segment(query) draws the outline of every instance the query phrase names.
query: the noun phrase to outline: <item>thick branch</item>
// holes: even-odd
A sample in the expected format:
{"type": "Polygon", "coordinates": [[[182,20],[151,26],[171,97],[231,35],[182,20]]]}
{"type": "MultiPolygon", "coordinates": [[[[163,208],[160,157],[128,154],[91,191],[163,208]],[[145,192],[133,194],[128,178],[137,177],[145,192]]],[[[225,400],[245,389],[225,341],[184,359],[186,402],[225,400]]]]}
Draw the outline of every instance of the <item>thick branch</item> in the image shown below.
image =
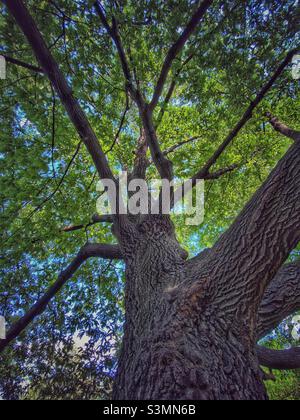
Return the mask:
{"type": "Polygon", "coordinates": [[[134,166],[131,178],[134,179],[145,179],[147,167],[149,166],[149,161],[147,158],[148,143],[147,142],[145,133],[143,129],[142,128],[141,133],[138,142],[135,159],[134,166]]]}
{"type": "Polygon", "coordinates": [[[67,268],[67,269],[61,272],[57,280],[29,311],[12,326],[8,332],[5,340],[0,340],[0,353],[16,338],[20,335],[37,316],[44,312],[44,311],[51,300],[62,288],[65,284],[75,273],[88,258],[97,257],[108,259],[121,259],[122,257],[119,247],[116,245],[86,244],[80,251],[76,257],[67,268]]]}
{"type": "Polygon", "coordinates": [[[171,47],[168,52],[162,68],[161,73],[154,92],[152,100],[150,104],[150,109],[153,111],[156,106],[158,102],[162,92],[170,70],[173,62],[181,51],[190,37],[194,32],[210,6],[213,2],[213,0],[204,0],[191,19],[183,32],[176,42],[171,47]]]}
{"type": "Polygon", "coordinates": [[[259,309],[258,316],[257,333],[258,341],[270,333],[284,320],[298,310],[300,310],[300,261],[284,265],[278,272],[267,289],[265,293],[259,309]]]}
{"type": "Polygon", "coordinates": [[[103,25],[111,37],[118,51],[122,66],[123,71],[127,84],[127,88],[138,107],[148,145],[150,149],[153,161],[157,168],[161,177],[171,180],[173,176],[172,164],[163,154],[160,148],[155,129],[150,108],[146,103],[140,90],[134,86],[133,79],[125,52],[121,40],[118,30],[118,26],[115,18],[113,16],[113,23],[111,27],[108,22],[101,4],[99,0],[95,1],[95,7],[103,25]]]}
{"type": "Polygon", "coordinates": [[[293,140],[294,141],[300,141],[300,132],[290,128],[281,122],[274,116],[270,113],[267,113],[267,117],[270,119],[270,123],[271,123],[274,129],[283,135],[293,140]]]}
{"type": "MultiPolygon", "coordinates": [[[[228,231],[224,234],[210,252],[205,267],[209,272],[210,280],[207,293],[214,295],[214,303],[222,312],[222,316],[234,316],[237,322],[246,322],[251,329],[250,334],[253,340],[257,340],[256,321],[256,315],[267,287],[272,281],[292,250],[296,247],[300,240],[300,143],[295,143],[277,165],[266,181],[252,198],[228,231]]],[[[199,287],[202,287],[199,279],[199,287]]]]}
{"type": "Polygon", "coordinates": [[[229,134],[224,141],[205,165],[193,178],[193,180],[201,179],[206,176],[211,168],[217,161],[220,156],[236,137],[250,119],[252,118],[253,112],[262,101],[266,95],[283,72],[295,54],[295,50],[288,53],[285,59],[278,68],[275,72],[271,78],[265,85],[257,95],[253,102],[251,103],[241,119],[234,128],[229,134]]]}
{"type": "Polygon", "coordinates": [[[192,60],[195,54],[196,53],[191,53],[188,57],[182,64],[181,66],[176,73],[170,85],[163,103],[156,121],[156,129],[161,123],[168,105],[172,97],[176,87],[177,79],[180,75],[185,66],[192,60]]]}
{"type": "Polygon", "coordinates": [[[65,108],[79,135],[85,144],[93,160],[101,178],[105,178],[114,179],[105,155],[93,130],[90,125],[88,120],[78,102],[74,97],[72,91],[45,43],[33,19],[29,13],[22,0],[2,0],[10,12],[13,16],[26,37],[34,52],[39,63],[53,85],[59,96],[65,108]]]}
{"type": "Polygon", "coordinates": [[[281,370],[287,370],[300,369],[300,347],[292,348],[285,350],[275,350],[260,346],[257,346],[257,352],[260,364],[265,367],[272,369],[281,370]]]}

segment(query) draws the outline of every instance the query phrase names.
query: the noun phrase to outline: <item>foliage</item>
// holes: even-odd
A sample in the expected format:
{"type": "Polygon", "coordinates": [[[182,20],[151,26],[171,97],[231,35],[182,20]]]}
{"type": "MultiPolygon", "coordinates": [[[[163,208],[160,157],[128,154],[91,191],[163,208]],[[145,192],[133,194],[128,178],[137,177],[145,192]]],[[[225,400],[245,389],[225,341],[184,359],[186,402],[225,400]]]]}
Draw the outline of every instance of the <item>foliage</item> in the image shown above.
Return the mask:
{"type": "MultiPolygon", "coordinates": [[[[66,170],[80,142],[64,110],[45,76],[8,63],[7,80],[0,80],[1,95],[0,104],[1,137],[0,148],[0,215],[1,237],[0,270],[0,311],[10,325],[30,308],[37,299],[55,280],[57,275],[68,263],[86,241],[114,243],[109,225],[97,225],[66,234],[60,228],[73,224],[88,224],[96,209],[96,174],[91,158],[82,145],[66,175],[66,170]]],[[[173,67],[170,82],[189,54],[194,55],[177,77],[175,92],[158,129],[159,139],[163,150],[185,139],[197,135],[200,139],[176,150],[172,155],[177,178],[187,178],[203,165],[239,119],[249,103],[289,50],[297,45],[297,5],[294,0],[217,1],[173,67]]],[[[124,315],[123,300],[123,265],[98,260],[87,263],[52,302],[44,313],[2,356],[0,367],[0,391],[4,398],[98,398],[104,398],[103,386],[109,386],[107,375],[114,375],[124,315]],[[79,337],[90,337],[80,354],[74,353],[74,342],[79,337]],[[91,395],[89,378],[93,378],[94,391],[91,395]]],[[[86,113],[105,150],[109,150],[114,142],[126,104],[123,75],[117,53],[93,8],[93,1],[67,0],[45,1],[27,0],[27,5],[86,113]]],[[[265,111],[270,110],[287,124],[299,130],[299,111],[298,82],[293,79],[288,68],[258,109],[250,122],[216,165],[215,170],[237,163],[240,169],[206,184],[206,220],[201,228],[186,227],[181,219],[175,219],[178,237],[191,254],[211,246],[237,215],[245,203],[264,180],[291,143],[274,132],[266,122],[265,111]]],[[[197,2],[189,0],[141,1],[103,1],[109,19],[113,13],[119,22],[121,36],[145,96],[150,97],[168,48],[177,37],[189,18],[197,2]]],[[[140,125],[137,109],[131,102],[119,137],[108,158],[115,171],[132,166],[140,125]]],[[[36,64],[32,51],[11,16],[2,7],[0,18],[0,52],[31,64],[36,64]]],[[[277,389],[274,384],[269,386],[271,396],[285,395],[286,377],[282,376],[277,389]]],[[[149,178],[157,175],[152,166],[147,174],[149,178]]],[[[163,101],[158,105],[164,109],[163,101]]]]}

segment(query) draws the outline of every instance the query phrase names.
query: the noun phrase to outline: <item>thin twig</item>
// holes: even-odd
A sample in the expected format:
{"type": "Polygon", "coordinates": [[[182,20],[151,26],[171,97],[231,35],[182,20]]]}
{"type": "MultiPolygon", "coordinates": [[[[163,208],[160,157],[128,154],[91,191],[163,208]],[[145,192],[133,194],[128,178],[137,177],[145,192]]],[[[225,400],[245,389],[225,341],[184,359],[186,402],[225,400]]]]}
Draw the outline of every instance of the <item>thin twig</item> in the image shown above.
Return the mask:
{"type": "Polygon", "coordinates": [[[43,69],[42,69],[38,67],[24,62],[9,56],[5,55],[6,54],[1,54],[5,59],[6,61],[10,63],[24,68],[30,70],[34,72],[43,74],[44,73],[43,69]]]}
{"type": "Polygon", "coordinates": [[[126,102],[125,107],[120,123],[118,130],[116,134],[113,142],[109,149],[106,151],[104,152],[107,154],[111,152],[115,146],[119,138],[121,132],[123,128],[123,126],[125,122],[126,116],[130,108],[129,103],[129,98],[127,93],[126,96],[126,102]]]}

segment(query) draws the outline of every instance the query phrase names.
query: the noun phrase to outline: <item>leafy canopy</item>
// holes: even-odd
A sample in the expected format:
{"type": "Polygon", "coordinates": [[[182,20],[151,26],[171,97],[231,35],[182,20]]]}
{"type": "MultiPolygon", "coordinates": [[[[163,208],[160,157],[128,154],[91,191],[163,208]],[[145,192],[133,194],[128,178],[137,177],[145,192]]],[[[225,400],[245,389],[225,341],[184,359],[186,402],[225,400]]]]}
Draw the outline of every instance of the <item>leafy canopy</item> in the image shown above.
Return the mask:
{"type": "MultiPolygon", "coordinates": [[[[96,173],[92,161],[83,146],[79,146],[79,138],[46,77],[42,74],[8,63],[6,80],[0,80],[1,95],[0,104],[1,136],[0,148],[1,198],[0,313],[4,315],[10,325],[27,311],[38,298],[55,280],[57,275],[86,241],[114,243],[109,225],[96,225],[66,234],[60,228],[73,224],[88,224],[96,209],[96,173]]],[[[173,97],[167,107],[162,98],[155,117],[159,122],[158,135],[162,151],[193,136],[198,139],[179,148],[170,155],[174,162],[176,177],[185,179],[194,174],[208,159],[240,118],[244,110],[290,49],[297,45],[297,4],[294,0],[217,1],[175,62],[164,92],[165,97],[172,80],[176,81],[173,97]]],[[[98,260],[88,262],[51,303],[30,329],[4,354],[0,367],[0,390],[6,398],[17,398],[24,394],[24,387],[30,384],[29,395],[57,398],[64,396],[84,398],[105,397],[107,391],[99,392],[99,388],[109,388],[110,376],[114,374],[123,321],[123,263],[109,263],[98,260]],[[74,343],[84,348],[74,353],[74,343]]],[[[141,126],[137,109],[130,99],[124,123],[116,141],[126,104],[125,82],[117,52],[93,8],[93,1],[58,0],[37,2],[30,0],[26,3],[45,39],[87,115],[116,173],[122,168],[131,169],[141,126]]],[[[269,110],[288,125],[299,130],[299,111],[298,82],[292,79],[290,67],[277,82],[249,123],[215,166],[216,170],[237,163],[239,168],[217,180],[206,182],[206,217],[202,228],[186,227],[181,219],[175,219],[178,237],[192,254],[212,245],[222,231],[230,225],[245,203],[264,180],[290,144],[266,123],[265,112],[269,110]]],[[[114,15],[119,23],[120,34],[136,78],[146,98],[150,99],[168,48],[178,37],[199,2],[188,0],[140,1],[122,0],[102,2],[109,20],[114,15]]],[[[11,16],[2,7],[0,18],[0,53],[37,66],[32,51],[11,16]]],[[[152,166],[147,173],[149,178],[157,176],[156,171],[152,166]]]]}

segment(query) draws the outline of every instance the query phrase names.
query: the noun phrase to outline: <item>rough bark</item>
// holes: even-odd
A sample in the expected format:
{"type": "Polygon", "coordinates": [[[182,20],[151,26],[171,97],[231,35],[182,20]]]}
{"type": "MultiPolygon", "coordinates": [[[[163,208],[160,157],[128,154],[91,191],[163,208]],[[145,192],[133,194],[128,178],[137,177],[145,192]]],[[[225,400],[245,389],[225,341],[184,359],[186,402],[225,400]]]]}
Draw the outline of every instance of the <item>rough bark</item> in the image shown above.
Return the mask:
{"type": "Polygon", "coordinates": [[[127,270],[126,297],[126,319],[124,345],[114,392],[114,399],[186,399],[257,400],[267,398],[256,350],[258,311],[267,287],[300,239],[300,144],[296,143],[287,153],[272,172],[267,180],[246,206],[230,229],[226,232],[212,249],[204,255],[187,262],[182,257],[171,226],[165,218],[150,218],[137,226],[133,225],[125,232],[121,233],[127,270]]]}
{"type": "Polygon", "coordinates": [[[159,100],[167,79],[169,73],[171,68],[172,64],[178,55],[182,50],[188,40],[194,32],[201,21],[204,17],[207,11],[212,4],[214,0],[203,0],[192,17],[191,18],[186,27],[178,39],[171,47],[169,50],[163,65],[150,105],[150,109],[153,111],[157,104],[159,100]]]}

